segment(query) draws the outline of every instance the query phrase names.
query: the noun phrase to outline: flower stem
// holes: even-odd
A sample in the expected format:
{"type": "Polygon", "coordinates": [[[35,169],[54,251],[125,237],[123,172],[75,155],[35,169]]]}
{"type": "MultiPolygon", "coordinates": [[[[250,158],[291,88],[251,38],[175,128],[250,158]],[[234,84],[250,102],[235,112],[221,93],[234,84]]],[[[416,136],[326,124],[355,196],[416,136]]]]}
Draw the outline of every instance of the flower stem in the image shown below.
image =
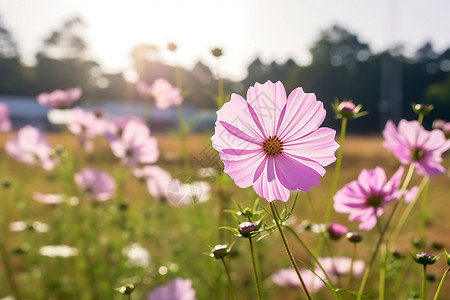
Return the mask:
{"type": "Polygon", "coordinates": [[[0,242],[0,253],[2,262],[11,291],[11,292],[14,296],[14,299],[19,300],[23,299],[22,298],[15,279],[12,267],[10,263],[10,262],[7,251],[6,252],[5,246],[3,242],[0,242]]]}
{"type": "Polygon", "coordinates": [[[434,297],[433,300],[437,300],[441,291],[443,284],[447,276],[450,271],[450,268],[447,268],[447,269],[444,273],[438,287],[434,297]]]}
{"type": "Polygon", "coordinates": [[[336,289],[333,284],[328,274],[318,259],[311,250],[303,241],[299,236],[291,227],[285,225],[281,225],[290,231],[300,243],[303,247],[308,253],[317,265],[322,271],[325,275],[328,282],[327,286],[328,286],[333,293],[336,299],[341,299],[341,297],[337,294],[336,289]]]}
{"type": "Polygon", "coordinates": [[[371,269],[377,255],[379,249],[384,238],[384,236],[390,223],[391,222],[400,202],[396,201],[395,205],[388,219],[384,228],[380,234],[379,238],[375,247],[368,265],[365,270],[362,281],[359,288],[357,300],[361,300],[371,269]]]}
{"type": "Polygon", "coordinates": [[[379,284],[379,300],[384,300],[385,298],[385,291],[386,271],[386,245],[384,244],[381,251],[382,257],[381,265],[380,265],[379,284]]]}
{"type": "Polygon", "coordinates": [[[351,260],[350,268],[347,281],[347,289],[350,290],[353,276],[352,277],[353,271],[354,262],[356,255],[357,243],[353,243],[352,251],[351,260]]]}
{"type": "Polygon", "coordinates": [[[420,215],[420,219],[419,236],[423,239],[425,236],[425,231],[426,223],[428,219],[427,211],[427,207],[429,187],[429,177],[425,175],[424,180],[425,180],[421,204],[420,215]]]}
{"type": "Polygon", "coordinates": [[[297,275],[300,281],[304,291],[306,295],[309,300],[312,300],[305,283],[301,275],[297,264],[291,250],[290,249],[288,242],[280,224],[278,217],[278,215],[275,210],[275,208],[273,202],[269,202],[272,214],[283,241],[285,248],[286,251],[292,266],[296,272],[297,275]]]}
{"type": "MultiPolygon", "coordinates": [[[[326,226],[329,222],[333,205],[333,198],[335,193],[336,193],[339,176],[342,163],[344,145],[346,133],[347,122],[348,118],[342,118],[340,135],[339,138],[339,143],[340,147],[337,151],[337,156],[336,163],[333,180],[330,192],[330,194],[325,215],[324,223],[326,226]]],[[[325,236],[323,235],[318,244],[317,249],[317,253],[319,254],[321,253],[324,240],[325,236]]]]}
{"type": "Polygon", "coordinates": [[[426,266],[428,265],[424,264],[423,267],[423,272],[422,289],[422,300],[426,300],[426,289],[427,273],[426,266]]]}
{"type": "Polygon", "coordinates": [[[236,299],[235,296],[234,288],[232,282],[230,273],[225,261],[224,258],[221,258],[221,260],[224,266],[227,276],[229,284],[230,296],[231,299],[234,300],[236,299]]]}
{"type": "Polygon", "coordinates": [[[250,249],[252,261],[253,270],[256,287],[257,290],[258,300],[261,300],[262,298],[261,293],[261,289],[260,287],[258,274],[256,264],[253,244],[251,236],[249,239],[248,237],[250,249]]]}

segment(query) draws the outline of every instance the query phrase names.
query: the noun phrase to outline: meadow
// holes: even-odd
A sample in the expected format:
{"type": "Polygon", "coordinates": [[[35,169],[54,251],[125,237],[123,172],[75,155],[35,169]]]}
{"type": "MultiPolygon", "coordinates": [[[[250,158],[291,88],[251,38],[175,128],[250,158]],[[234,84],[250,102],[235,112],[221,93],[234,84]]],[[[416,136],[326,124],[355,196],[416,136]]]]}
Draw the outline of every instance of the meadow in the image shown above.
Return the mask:
{"type": "MultiPolygon", "coordinates": [[[[154,198],[148,192],[144,181],[137,178],[113,155],[106,138],[95,138],[93,153],[86,153],[76,138],[67,132],[46,134],[51,146],[64,145],[60,150],[61,165],[51,171],[44,171],[40,167],[26,165],[9,158],[2,147],[0,151],[1,205],[1,236],[2,265],[0,283],[0,298],[14,295],[15,299],[129,299],[144,299],[149,291],[178,277],[191,280],[198,299],[230,299],[227,277],[220,260],[209,257],[212,247],[217,244],[233,244],[231,252],[226,258],[237,299],[256,299],[251,259],[247,241],[220,227],[227,226],[237,228],[238,224],[226,210],[239,210],[239,206],[252,208],[259,199],[258,210],[265,214],[264,222],[273,225],[267,200],[258,198],[252,188],[239,189],[223,170],[223,166],[210,141],[211,134],[188,135],[187,140],[188,162],[183,161],[181,144],[177,137],[169,134],[156,136],[161,154],[157,164],[183,182],[204,181],[211,187],[200,189],[199,193],[208,194],[208,200],[180,207],[154,198]],[[112,174],[117,183],[116,195],[110,200],[99,202],[90,200],[75,185],[73,177],[84,165],[94,166],[112,174]],[[39,203],[31,198],[34,192],[66,195],[62,203],[53,205],[39,203]],[[42,250],[45,245],[66,245],[74,249],[52,255],[42,250]],[[127,284],[133,284],[135,290],[128,296],[119,291],[127,284]],[[10,224],[19,221],[25,221],[25,226],[13,229],[10,224]]],[[[423,250],[441,255],[441,259],[427,270],[436,277],[430,279],[428,286],[429,297],[433,296],[446,265],[442,247],[449,247],[447,234],[450,230],[448,198],[450,173],[435,177],[430,183],[426,208],[419,211],[420,199],[394,244],[399,258],[388,256],[389,266],[385,274],[387,299],[416,299],[414,295],[420,295],[422,269],[409,257],[423,250]],[[414,248],[412,241],[421,237],[427,244],[414,248]],[[418,230],[420,218],[426,218],[423,235],[418,230]]],[[[313,187],[309,192],[293,192],[289,202],[276,204],[279,210],[291,208],[296,198],[294,212],[287,223],[314,250],[322,236],[315,229],[323,221],[332,182],[335,164],[328,166],[321,185],[313,187]]],[[[390,177],[398,167],[398,161],[382,146],[383,138],[379,136],[348,136],[345,142],[342,168],[338,183],[338,189],[358,176],[362,169],[382,166],[390,177]]],[[[254,243],[263,299],[305,299],[300,288],[276,286],[271,279],[272,274],[289,266],[280,237],[272,231],[265,237],[254,243]]],[[[333,212],[330,221],[346,224],[350,231],[359,231],[363,236],[363,241],[359,243],[356,258],[368,261],[378,235],[376,230],[367,232],[359,230],[356,222],[347,222],[347,215],[333,212]]],[[[337,241],[329,240],[324,251],[327,256],[350,256],[352,247],[345,238],[337,241]]],[[[295,258],[308,265],[312,260],[294,235],[287,233],[295,258]]],[[[372,300],[378,291],[379,280],[377,272],[372,272],[366,292],[372,300]]],[[[313,299],[333,299],[333,294],[325,288],[313,295],[313,299]]],[[[1,146],[18,133],[12,132],[0,136],[1,146]]],[[[350,290],[357,291],[362,275],[354,277],[350,290]]],[[[440,300],[450,294],[450,284],[445,282],[440,300]]],[[[354,294],[344,292],[341,296],[345,299],[354,299],[354,294]]],[[[450,158],[447,153],[443,165],[449,170],[450,158]]],[[[420,178],[414,176],[411,183],[418,184],[420,178]]],[[[267,234],[263,232],[257,238],[267,234]]]]}

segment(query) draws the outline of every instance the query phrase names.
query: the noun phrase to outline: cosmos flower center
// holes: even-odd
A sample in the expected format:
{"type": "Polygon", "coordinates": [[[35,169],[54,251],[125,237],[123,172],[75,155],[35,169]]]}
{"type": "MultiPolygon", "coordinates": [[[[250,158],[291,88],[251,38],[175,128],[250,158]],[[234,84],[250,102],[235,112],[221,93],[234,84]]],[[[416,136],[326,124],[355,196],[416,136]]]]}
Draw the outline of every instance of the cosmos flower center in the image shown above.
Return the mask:
{"type": "Polygon", "coordinates": [[[366,202],[368,206],[377,208],[378,207],[381,205],[383,198],[379,196],[373,195],[367,199],[367,202],[366,202]]]}
{"type": "Polygon", "coordinates": [[[278,137],[274,136],[272,136],[265,140],[263,144],[263,150],[269,155],[276,155],[281,153],[283,149],[283,143],[278,137]]]}
{"type": "Polygon", "coordinates": [[[419,161],[425,154],[425,151],[423,149],[417,148],[415,149],[414,149],[412,158],[414,162],[415,161],[419,161]]]}

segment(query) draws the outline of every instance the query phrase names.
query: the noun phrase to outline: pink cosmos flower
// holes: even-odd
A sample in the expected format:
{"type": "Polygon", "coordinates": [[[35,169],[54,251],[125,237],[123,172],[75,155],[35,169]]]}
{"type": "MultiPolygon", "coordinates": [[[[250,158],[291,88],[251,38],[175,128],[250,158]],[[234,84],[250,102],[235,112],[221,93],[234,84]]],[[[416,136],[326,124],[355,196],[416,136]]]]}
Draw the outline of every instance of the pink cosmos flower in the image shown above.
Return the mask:
{"type": "Polygon", "coordinates": [[[52,148],[43,134],[36,128],[30,125],[26,125],[18,131],[18,135],[17,138],[9,140],[5,145],[5,149],[8,154],[17,160],[21,162],[33,165],[40,165],[46,170],[51,170],[58,164],[58,160],[52,158],[52,148]]]}
{"type": "Polygon", "coordinates": [[[8,105],[0,102],[0,132],[9,132],[11,129],[11,122],[9,117],[10,115],[10,111],[8,105]]]}
{"type": "Polygon", "coordinates": [[[417,186],[415,186],[408,190],[405,190],[403,196],[406,203],[409,203],[415,200],[419,195],[420,188],[417,186]]]}
{"type": "Polygon", "coordinates": [[[93,150],[93,146],[92,139],[98,136],[104,135],[107,128],[107,124],[103,118],[97,116],[94,112],[87,112],[81,108],[77,107],[72,110],[72,118],[68,124],[68,128],[71,133],[78,136],[81,144],[85,150],[89,152],[93,150]]]}
{"type": "Polygon", "coordinates": [[[84,167],[80,172],[76,173],[74,178],[77,185],[82,188],[83,192],[87,194],[87,196],[95,200],[100,201],[105,201],[110,199],[114,196],[116,185],[114,179],[107,173],[96,168],[90,167],[84,167]]]}
{"type": "Polygon", "coordinates": [[[156,80],[150,86],[143,81],[140,81],[137,86],[137,89],[141,96],[147,98],[152,96],[155,100],[156,107],[160,109],[166,109],[172,106],[177,106],[181,104],[183,100],[181,94],[180,89],[171,85],[165,78],[160,78],[156,80]]]}
{"type": "Polygon", "coordinates": [[[148,191],[153,198],[157,200],[164,199],[168,200],[168,188],[169,184],[172,179],[172,177],[169,172],[157,166],[146,166],[141,169],[135,170],[134,173],[137,177],[145,180],[148,191]]]}
{"type": "Polygon", "coordinates": [[[442,154],[450,148],[450,140],[446,139],[443,133],[439,130],[428,131],[423,128],[418,121],[411,121],[401,120],[397,129],[393,122],[389,120],[386,125],[383,131],[383,135],[385,139],[383,146],[392,152],[397,159],[403,164],[409,164],[415,161],[415,166],[418,173],[422,175],[427,175],[430,177],[440,174],[445,173],[445,168],[441,165],[442,161],[442,154]]]}
{"type": "MultiPolygon", "coordinates": [[[[365,268],[365,263],[361,260],[356,260],[354,261],[352,270],[350,270],[351,263],[351,259],[347,257],[319,257],[318,259],[323,268],[327,273],[330,279],[333,283],[337,282],[339,277],[348,275],[351,271],[353,275],[361,275],[365,268]]],[[[310,269],[300,269],[300,272],[308,290],[312,292],[317,292],[323,288],[327,279],[321,268],[316,266],[313,273],[310,269]]],[[[302,288],[297,275],[293,268],[286,269],[283,269],[272,275],[271,280],[276,284],[282,286],[289,287],[302,288]]]]}
{"type": "Polygon", "coordinates": [[[446,122],[446,121],[440,119],[436,119],[433,123],[433,129],[438,129],[442,131],[448,140],[449,138],[450,140],[450,122],[446,122]]]}
{"type": "Polygon", "coordinates": [[[215,133],[211,138],[213,146],[219,153],[225,167],[225,171],[235,182],[239,187],[244,188],[252,185],[257,194],[270,202],[276,199],[284,201],[289,200],[290,190],[298,190],[308,191],[312,186],[320,184],[319,178],[325,174],[325,167],[336,160],[334,153],[339,146],[334,139],[336,131],[329,128],[318,128],[324,120],[326,113],[321,102],[316,100],[315,93],[304,93],[303,88],[296,88],[287,98],[285,88],[281,82],[273,83],[268,81],[263,84],[256,83],[254,87],[249,88],[247,94],[247,100],[236,94],[232,94],[231,99],[217,113],[218,118],[215,124],[215,133]]]}
{"type": "Polygon", "coordinates": [[[64,90],[56,90],[50,93],[42,93],[37,96],[37,102],[43,106],[49,106],[55,108],[63,108],[69,106],[80,98],[82,94],[81,88],[77,87],[64,90]]]}
{"type": "Polygon", "coordinates": [[[122,159],[124,163],[130,167],[133,167],[140,163],[146,164],[147,163],[152,163],[156,162],[159,156],[158,144],[156,138],[150,136],[150,129],[145,124],[131,119],[126,125],[123,131],[121,138],[114,139],[110,141],[110,146],[114,155],[122,159]]]}
{"type": "Polygon", "coordinates": [[[64,201],[64,198],[65,196],[61,194],[43,194],[39,192],[35,192],[32,194],[32,198],[37,201],[41,203],[46,204],[53,205],[58,204],[64,201]]]}
{"type": "Polygon", "coordinates": [[[400,195],[398,189],[400,185],[404,169],[401,166],[388,182],[387,181],[385,172],[382,168],[378,167],[372,170],[363,169],[359,175],[358,179],[349,183],[336,193],[334,197],[334,208],[336,212],[343,213],[349,213],[349,221],[360,221],[359,229],[364,230],[370,230],[377,224],[377,217],[380,217],[389,203],[397,199],[400,195]]]}
{"type": "Polygon", "coordinates": [[[110,140],[121,137],[124,129],[128,122],[133,120],[139,122],[143,123],[143,122],[139,117],[130,115],[131,116],[122,116],[113,118],[110,122],[109,121],[107,126],[106,133],[106,137],[110,140]]]}
{"type": "Polygon", "coordinates": [[[179,180],[175,179],[170,181],[168,188],[168,203],[174,206],[178,206],[180,207],[192,205],[196,203],[202,203],[208,201],[210,197],[210,186],[207,182],[203,181],[198,181],[190,183],[181,183],[179,180]]]}
{"type": "Polygon", "coordinates": [[[175,279],[171,281],[167,284],[163,286],[160,286],[156,288],[147,295],[147,300],[196,300],[196,293],[192,286],[192,281],[188,279],[175,278],[175,279]]]}

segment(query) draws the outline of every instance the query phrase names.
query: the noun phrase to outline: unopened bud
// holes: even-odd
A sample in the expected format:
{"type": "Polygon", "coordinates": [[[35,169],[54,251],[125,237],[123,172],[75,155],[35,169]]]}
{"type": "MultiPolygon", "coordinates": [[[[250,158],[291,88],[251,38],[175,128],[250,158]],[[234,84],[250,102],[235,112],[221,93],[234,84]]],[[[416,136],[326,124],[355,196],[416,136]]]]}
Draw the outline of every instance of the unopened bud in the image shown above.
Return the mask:
{"type": "Polygon", "coordinates": [[[424,104],[418,103],[420,104],[412,103],[412,107],[414,112],[419,115],[419,114],[426,115],[427,115],[433,110],[434,106],[430,104],[424,104]]]}
{"type": "Polygon", "coordinates": [[[132,293],[133,292],[135,288],[133,284],[125,284],[125,285],[115,289],[120,293],[124,295],[128,295],[132,293]]]}
{"type": "Polygon", "coordinates": [[[344,236],[348,233],[348,228],[345,226],[341,224],[337,223],[330,223],[327,228],[327,231],[331,239],[337,240],[344,236]]]}
{"type": "Polygon", "coordinates": [[[413,255],[413,259],[419,264],[426,265],[430,265],[435,263],[439,258],[438,256],[434,256],[428,253],[420,252],[422,253],[416,254],[415,258],[413,255]]]}
{"type": "Polygon", "coordinates": [[[238,228],[239,232],[242,236],[243,237],[249,238],[253,236],[258,231],[258,227],[255,223],[251,222],[242,222],[239,226],[238,228]]]}
{"type": "Polygon", "coordinates": [[[354,243],[358,243],[362,241],[363,239],[363,238],[359,233],[355,232],[350,232],[346,234],[346,237],[350,242],[354,243]]]}
{"type": "Polygon", "coordinates": [[[211,252],[210,256],[217,259],[221,259],[228,255],[230,252],[227,245],[219,244],[215,246],[214,247],[211,251],[211,252]]]}

